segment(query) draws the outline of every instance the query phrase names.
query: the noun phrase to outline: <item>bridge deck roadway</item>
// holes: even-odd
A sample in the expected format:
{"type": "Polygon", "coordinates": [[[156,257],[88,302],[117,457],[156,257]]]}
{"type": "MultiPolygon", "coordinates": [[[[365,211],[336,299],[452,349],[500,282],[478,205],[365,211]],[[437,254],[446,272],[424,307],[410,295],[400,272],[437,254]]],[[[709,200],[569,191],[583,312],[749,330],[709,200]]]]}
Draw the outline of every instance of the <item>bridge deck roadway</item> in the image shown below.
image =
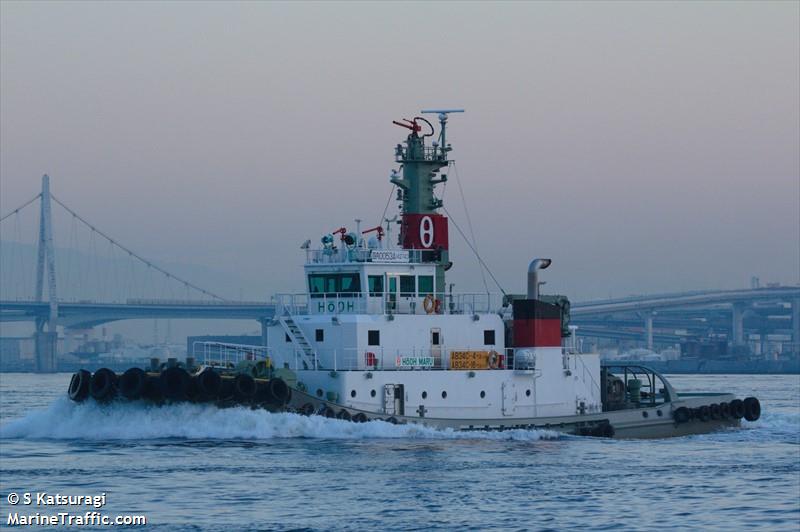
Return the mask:
{"type": "Polygon", "coordinates": [[[800,300],[800,287],[777,287],[773,288],[696,292],[625,298],[575,303],[571,307],[571,314],[576,317],[624,312],[651,311],[660,309],[710,306],[724,304],[728,305],[761,301],[771,301],[778,300],[788,302],[794,302],[800,300]]]}
{"type": "MultiPolygon", "coordinates": [[[[128,319],[220,319],[262,320],[272,318],[275,313],[275,305],[271,303],[241,303],[231,302],[209,303],[165,303],[151,302],[127,303],[94,303],[88,302],[78,303],[60,302],[58,306],[58,324],[71,328],[90,327],[113,321],[128,319]]],[[[0,321],[30,321],[48,316],[49,304],[45,302],[0,301],[0,321]]]]}
{"type": "MultiPolygon", "coordinates": [[[[92,326],[112,321],[131,319],[246,319],[261,320],[271,318],[275,315],[275,304],[266,302],[175,302],[152,300],[137,301],[122,303],[58,302],[59,324],[68,327],[92,326]]],[[[573,317],[577,318],[623,312],[652,311],[661,309],[740,304],[776,300],[800,304],[800,287],[775,287],[773,288],[696,292],[668,294],[586,302],[573,304],[571,310],[573,317]]],[[[47,317],[49,310],[48,302],[14,301],[0,301],[0,321],[29,321],[47,317]]]]}

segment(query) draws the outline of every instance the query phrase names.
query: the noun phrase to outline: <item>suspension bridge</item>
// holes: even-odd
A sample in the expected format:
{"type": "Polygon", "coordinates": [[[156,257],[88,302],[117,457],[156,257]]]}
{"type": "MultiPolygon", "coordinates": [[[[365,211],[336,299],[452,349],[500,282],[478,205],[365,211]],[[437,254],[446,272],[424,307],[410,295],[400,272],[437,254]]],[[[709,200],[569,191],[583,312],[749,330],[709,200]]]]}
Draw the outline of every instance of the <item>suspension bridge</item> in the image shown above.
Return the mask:
{"type": "Polygon", "coordinates": [[[127,319],[252,319],[260,322],[263,329],[274,314],[276,308],[269,302],[229,300],[170,271],[149,260],[99,229],[51,193],[49,176],[43,175],[41,192],[28,201],[0,218],[8,238],[2,239],[3,251],[0,255],[0,322],[26,321],[35,323],[35,355],[37,371],[50,372],[56,369],[57,326],[68,329],[86,329],[108,322],[127,319]],[[69,243],[56,254],[54,227],[69,228],[69,243]],[[26,223],[25,218],[38,203],[38,231],[31,237],[24,234],[36,223],[26,223]],[[62,215],[61,223],[55,224],[54,217],[62,215]],[[54,212],[54,204],[61,212],[54,212]],[[32,272],[36,279],[29,279],[32,272]]]}

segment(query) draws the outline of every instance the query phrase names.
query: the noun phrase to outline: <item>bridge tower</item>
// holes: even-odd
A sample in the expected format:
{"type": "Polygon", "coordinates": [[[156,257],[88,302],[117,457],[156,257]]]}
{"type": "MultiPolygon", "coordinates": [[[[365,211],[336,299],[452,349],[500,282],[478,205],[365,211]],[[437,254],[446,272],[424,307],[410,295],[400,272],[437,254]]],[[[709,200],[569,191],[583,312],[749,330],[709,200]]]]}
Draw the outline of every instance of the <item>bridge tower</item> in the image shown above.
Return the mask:
{"type": "Polygon", "coordinates": [[[46,269],[48,291],[49,311],[47,318],[36,318],[36,330],[34,334],[36,365],[37,372],[56,372],[58,303],[56,288],[55,261],[53,238],[51,203],[49,176],[45,174],[42,178],[42,189],[40,197],[40,222],[38,244],[36,291],[36,301],[42,303],[46,269]]]}

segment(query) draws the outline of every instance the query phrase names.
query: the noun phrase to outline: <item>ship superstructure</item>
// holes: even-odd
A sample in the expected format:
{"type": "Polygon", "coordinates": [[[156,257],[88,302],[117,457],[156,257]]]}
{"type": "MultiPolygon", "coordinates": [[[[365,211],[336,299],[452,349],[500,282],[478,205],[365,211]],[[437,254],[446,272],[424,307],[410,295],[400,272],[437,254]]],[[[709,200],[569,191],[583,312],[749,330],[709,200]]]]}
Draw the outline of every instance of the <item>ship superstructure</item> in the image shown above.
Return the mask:
{"type": "MultiPolygon", "coordinates": [[[[277,317],[268,329],[268,346],[277,362],[294,370],[310,394],[354,408],[403,416],[462,418],[559,416],[601,411],[599,355],[572,352],[562,349],[562,331],[566,334],[564,307],[544,302],[535,294],[517,299],[484,293],[454,293],[446,288],[446,271],[450,268],[448,218],[440,212],[444,202],[435,195],[436,186],[446,181],[452,148],[446,137],[448,116],[453,110],[438,111],[439,133],[425,117],[393,122],[409,130],[405,142],[395,147],[395,160],[401,167],[391,172],[390,182],[396,186],[400,206],[398,243],[390,242],[382,227],[351,232],[342,227],[322,237],[320,249],[306,249],[306,293],[277,295],[277,317]]],[[[538,261],[533,272],[550,262],[538,261]]]]}

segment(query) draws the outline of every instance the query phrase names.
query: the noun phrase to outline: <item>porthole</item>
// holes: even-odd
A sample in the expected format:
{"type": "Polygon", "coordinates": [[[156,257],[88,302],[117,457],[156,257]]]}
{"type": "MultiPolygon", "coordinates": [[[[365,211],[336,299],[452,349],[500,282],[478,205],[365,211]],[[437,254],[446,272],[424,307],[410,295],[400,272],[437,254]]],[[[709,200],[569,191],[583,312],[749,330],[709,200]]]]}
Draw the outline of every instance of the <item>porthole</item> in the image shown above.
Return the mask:
{"type": "Polygon", "coordinates": [[[376,392],[373,388],[373,390],[371,390],[370,395],[371,397],[375,397],[376,396],[376,392]]]}
{"type": "Polygon", "coordinates": [[[643,411],[642,414],[643,417],[646,418],[650,415],[648,413],[647,411],[643,411]]]}
{"type": "Polygon", "coordinates": [[[317,389],[316,392],[316,394],[318,397],[322,397],[323,395],[323,390],[321,389],[317,389]]]}
{"type": "Polygon", "coordinates": [[[350,394],[351,398],[355,398],[357,394],[356,390],[351,390],[351,392],[350,394]]]}
{"type": "Polygon", "coordinates": [[[427,395],[427,391],[423,391],[421,395],[422,398],[425,399],[426,399],[428,394],[427,395]]]}
{"type": "Polygon", "coordinates": [[[486,394],[485,391],[481,391],[480,393],[480,397],[484,399],[486,394]]]}
{"type": "Polygon", "coordinates": [[[447,392],[443,390],[441,395],[444,400],[447,396],[447,392]]]}
{"type": "Polygon", "coordinates": [[[656,412],[659,417],[663,416],[663,411],[660,409],[656,411],[656,412]]]}
{"type": "Polygon", "coordinates": [[[530,397],[531,393],[531,391],[532,390],[528,389],[526,391],[526,396],[530,397]]]}

